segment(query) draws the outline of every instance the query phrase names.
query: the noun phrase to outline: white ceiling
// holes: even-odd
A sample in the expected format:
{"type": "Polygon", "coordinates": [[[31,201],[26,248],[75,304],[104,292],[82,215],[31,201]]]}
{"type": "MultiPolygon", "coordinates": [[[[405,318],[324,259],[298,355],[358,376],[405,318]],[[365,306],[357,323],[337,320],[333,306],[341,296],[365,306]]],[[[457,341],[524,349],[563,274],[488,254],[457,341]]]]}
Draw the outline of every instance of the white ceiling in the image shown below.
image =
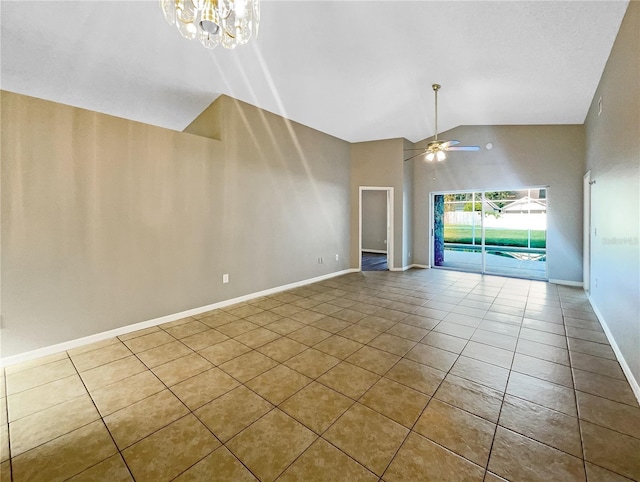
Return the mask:
{"type": "Polygon", "coordinates": [[[572,1],[539,0],[535,1],[263,1],[259,40],[233,50],[205,50],[198,42],[185,40],[164,21],[157,1],[1,1],[1,85],[3,89],[177,130],[182,130],[221,94],[226,94],[350,142],[401,137],[416,141],[434,134],[432,82],[443,84],[439,99],[441,131],[460,125],[503,124],[581,124],[584,120],[625,11],[628,0],[572,1]]]}

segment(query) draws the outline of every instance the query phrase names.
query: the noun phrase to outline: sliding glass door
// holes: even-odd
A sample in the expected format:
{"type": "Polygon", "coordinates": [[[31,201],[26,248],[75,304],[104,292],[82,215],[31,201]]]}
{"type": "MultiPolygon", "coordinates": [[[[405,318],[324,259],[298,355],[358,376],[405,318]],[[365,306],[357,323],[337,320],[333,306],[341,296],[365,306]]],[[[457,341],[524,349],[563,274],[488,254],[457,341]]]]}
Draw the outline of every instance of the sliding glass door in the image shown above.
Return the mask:
{"type": "Polygon", "coordinates": [[[543,187],[497,191],[480,191],[437,193],[433,195],[433,221],[432,238],[433,266],[476,272],[535,279],[547,279],[546,260],[546,235],[547,189],[543,187]]]}

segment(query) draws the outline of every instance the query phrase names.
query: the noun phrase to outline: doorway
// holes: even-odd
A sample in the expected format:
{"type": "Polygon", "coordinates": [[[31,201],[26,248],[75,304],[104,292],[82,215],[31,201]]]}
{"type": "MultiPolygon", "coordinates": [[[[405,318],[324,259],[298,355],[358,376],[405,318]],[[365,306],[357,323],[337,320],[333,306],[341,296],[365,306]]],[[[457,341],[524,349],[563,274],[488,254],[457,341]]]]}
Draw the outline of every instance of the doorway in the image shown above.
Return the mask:
{"type": "Polygon", "coordinates": [[[393,267],[393,187],[378,187],[360,186],[359,191],[359,254],[360,258],[359,269],[363,271],[379,271],[388,270],[393,267]]]}
{"type": "Polygon", "coordinates": [[[472,191],[432,193],[432,266],[467,271],[531,279],[547,279],[546,247],[548,187],[533,187],[499,191],[472,191]]]}

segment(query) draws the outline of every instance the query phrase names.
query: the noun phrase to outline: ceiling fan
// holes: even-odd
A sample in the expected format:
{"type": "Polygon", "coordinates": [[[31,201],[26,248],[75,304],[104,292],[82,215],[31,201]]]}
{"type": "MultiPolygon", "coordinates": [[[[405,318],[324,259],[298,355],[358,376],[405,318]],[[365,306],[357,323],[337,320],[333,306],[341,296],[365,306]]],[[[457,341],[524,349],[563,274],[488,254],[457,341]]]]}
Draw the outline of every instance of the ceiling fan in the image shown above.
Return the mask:
{"type": "Polygon", "coordinates": [[[443,161],[447,158],[445,152],[450,151],[480,151],[480,146],[457,146],[461,142],[457,140],[446,141],[438,139],[438,92],[441,87],[439,84],[433,84],[432,86],[435,96],[435,134],[434,139],[428,143],[426,148],[412,149],[406,149],[404,150],[421,151],[421,152],[405,160],[405,162],[421,155],[426,154],[426,161],[432,161],[437,158],[437,161],[443,161]]]}

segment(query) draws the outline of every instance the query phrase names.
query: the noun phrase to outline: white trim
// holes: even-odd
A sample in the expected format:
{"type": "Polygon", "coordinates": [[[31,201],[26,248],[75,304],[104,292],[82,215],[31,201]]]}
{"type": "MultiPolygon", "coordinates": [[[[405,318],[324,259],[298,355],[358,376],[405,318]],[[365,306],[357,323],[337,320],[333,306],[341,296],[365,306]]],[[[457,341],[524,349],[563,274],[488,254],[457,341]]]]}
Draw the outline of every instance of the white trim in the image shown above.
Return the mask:
{"type": "Polygon", "coordinates": [[[430,265],[418,264],[413,264],[409,266],[412,268],[429,269],[431,269],[431,267],[430,265]]]}
{"type": "Polygon", "coordinates": [[[548,281],[549,283],[561,285],[575,287],[583,287],[583,282],[579,281],[562,280],[554,279],[549,279],[548,281]]]}
{"type": "Polygon", "coordinates": [[[635,378],[633,373],[616,342],[616,341],[607,324],[603,316],[597,307],[591,296],[588,297],[589,301],[598,319],[620,365],[639,404],[640,402],[640,384],[635,378]]]}
{"type": "Polygon", "coordinates": [[[389,268],[389,271],[398,272],[402,272],[407,270],[411,268],[411,266],[403,266],[405,267],[397,268],[392,268],[394,267],[389,268]]]}
{"type": "Polygon", "coordinates": [[[387,254],[387,251],[385,250],[378,250],[362,248],[361,252],[364,252],[378,254],[387,254]]]}
{"type": "Polygon", "coordinates": [[[68,341],[0,359],[0,367],[8,366],[65,351],[99,341],[177,320],[183,318],[196,315],[242,302],[303,286],[350,273],[358,272],[359,270],[352,268],[331,273],[249,294],[200,307],[121,327],[111,330],[68,341]]]}
{"type": "Polygon", "coordinates": [[[387,263],[389,270],[393,270],[394,262],[394,187],[388,187],[364,186],[359,186],[358,209],[359,218],[358,251],[360,253],[358,261],[358,271],[362,271],[362,259],[361,255],[362,251],[362,199],[363,191],[367,190],[376,191],[387,191],[387,263]]]}
{"type": "Polygon", "coordinates": [[[583,177],[583,288],[589,295],[590,289],[590,278],[591,256],[591,235],[590,237],[591,229],[591,170],[588,170],[583,177]]]}

